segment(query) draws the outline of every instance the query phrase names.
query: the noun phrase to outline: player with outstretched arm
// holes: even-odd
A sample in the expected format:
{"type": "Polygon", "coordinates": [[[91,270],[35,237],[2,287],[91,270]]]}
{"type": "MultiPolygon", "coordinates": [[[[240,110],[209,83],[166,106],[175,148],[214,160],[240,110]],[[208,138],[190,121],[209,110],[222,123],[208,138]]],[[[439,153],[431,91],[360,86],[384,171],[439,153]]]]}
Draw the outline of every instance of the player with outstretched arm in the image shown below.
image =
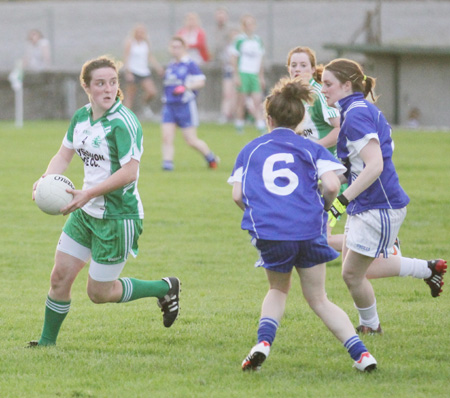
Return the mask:
{"type": "Polygon", "coordinates": [[[296,134],[294,130],[303,119],[305,112],[304,102],[312,100],[309,85],[298,79],[283,78],[275,87],[265,101],[266,116],[269,133],[254,140],[245,146],[238,156],[231,176],[228,181],[233,186],[232,195],[235,202],[244,212],[241,227],[249,232],[253,243],[260,253],[259,265],[265,268],[269,284],[269,290],[262,305],[256,344],[242,363],[242,370],[258,370],[268,356],[284,311],[288,293],[290,289],[292,269],[295,268],[300,278],[303,294],[309,305],[334,335],[345,347],[354,361],[354,366],[361,371],[375,370],[377,363],[358,336],[346,313],[328,299],[325,290],[326,263],[338,257],[338,252],[328,246],[326,237],[327,215],[325,210],[330,207],[340,188],[338,175],[347,169],[324,147],[296,134]],[[319,178],[322,182],[322,192],[319,186],[319,178]]]}
{"type": "MultiPolygon", "coordinates": [[[[80,82],[89,99],[89,103],[74,114],[59,150],[51,160],[44,174],[63,174],[76,153],[84,163],[84,184],[82,190],[69,190],[73,195],[73,199],[62,211],[64,215],[69,215],[56,248],[55,261],[51,275],[50,288],[46,301],[44,324],[40,339],[29,343],[29,347],[55,345],[60,328],[70,308],[72,284],[81,270],[90,261],[87,291],[89,298],[95,303],[122,303],[146,297],[156,297],[163,313],[163,324],[169,328],[178,317],[180,283],[177,277],[167,277],[157,281],[148,281],[125,277],[119,278],[129,254],[136,256],[138,251],[138,240],[142,230],[144,212],[138,189],[139,166],[143,148],[142,128],[136,116],[121,103],[122,94],[119,88],[118,68],[115,62],[107,57],[100,57],[84,63],[80,76],[80,82]]],[[[33,185],[33,199],[37,184],[39,180],[33,185]]]]}

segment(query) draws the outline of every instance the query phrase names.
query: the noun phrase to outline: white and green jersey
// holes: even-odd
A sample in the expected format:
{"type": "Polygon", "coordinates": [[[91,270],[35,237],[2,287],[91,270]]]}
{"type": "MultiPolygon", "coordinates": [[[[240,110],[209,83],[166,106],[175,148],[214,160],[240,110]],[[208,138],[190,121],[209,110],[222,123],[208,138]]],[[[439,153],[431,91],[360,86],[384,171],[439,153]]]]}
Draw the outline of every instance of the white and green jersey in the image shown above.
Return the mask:
{"type": "MultiPolygon", "coordinates": [[[[302,124],[305,136],[310,139],[317,141],[329,134],[330,131],[334,128],[331,124],[330,119],[339,117],[339,111],[336,109],[328,106],[325,98],[321,92],[322,86],[312,78],[309,82],[313,92],[314,100],[313,105],[306,104],[306,112],[304,120],[302,124]]],[[[328,148],[333,154],[336,147],[328,148]]]]}
{"type": "Polygon", "coordinates": [[[237,36],[234,45],[233,54],[238,57],[238,68],[239,72],[244,73],[255,74],[259,74],[261,66],[263,56],[265,51],[262,41],[258,35],[254,35],[250,37],[245,34],[241,34],[237,36]]]}
{"type": "MultiPolygon", "coordinates": [[[[115,172],[132,159],[140,160],[143,150],[143,137],[141,125],[134,113],[122,105],[122,101],[118,100],[99,120],[92,121],[91,105],[89,104],[75,112],[63,141],[63,145],[70,149],[74,149],[84,163],[84,180],[83,189],[89,189],[104,181],[115,172]]],[[[91,199],[82,209],[93,217],[103,219],[142,219],[144,215],[142,203],[138,192],[137,180],[105,195],[91,199]]]]}

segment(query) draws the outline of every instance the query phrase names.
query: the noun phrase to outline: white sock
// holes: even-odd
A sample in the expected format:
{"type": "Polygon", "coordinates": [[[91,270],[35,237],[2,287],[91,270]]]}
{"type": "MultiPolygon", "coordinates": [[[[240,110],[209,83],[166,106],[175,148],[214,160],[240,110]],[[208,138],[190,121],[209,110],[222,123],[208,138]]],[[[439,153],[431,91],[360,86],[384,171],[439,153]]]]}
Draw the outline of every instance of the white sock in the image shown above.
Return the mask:
{"type": "Polygon", "coordinates": [[[380,323],[377,311],[376,303],[376,299],[374,303],[371,307],[365,308],[359,308],[355,305],[359,313],[359,319],[360,325],[366,326],[371,328],[375,331],[377,329],[380,323]]]}
{"type": "Polygon", "coordinates": [[[265,129],[266,125],[264,121],[262,120],[258,120],[256,123],[256,128],[260,130],[263,129],[265,129]]]}
{"type": "Polygon", "coordinates": [[[428,261],[414,258],[409,258],[401,257],[401,260],[399,276],[403,277],[408,276],[421,279],[425,279],[430,277],[432,272],[428,267],[428,261]]]}
{"type": "Polygon", "coordinates": [[[238,120],[235,120],[235,127],[238,128],[243,128],[245,123],[244,120],[240,119],[236,119],[238,120]]]}

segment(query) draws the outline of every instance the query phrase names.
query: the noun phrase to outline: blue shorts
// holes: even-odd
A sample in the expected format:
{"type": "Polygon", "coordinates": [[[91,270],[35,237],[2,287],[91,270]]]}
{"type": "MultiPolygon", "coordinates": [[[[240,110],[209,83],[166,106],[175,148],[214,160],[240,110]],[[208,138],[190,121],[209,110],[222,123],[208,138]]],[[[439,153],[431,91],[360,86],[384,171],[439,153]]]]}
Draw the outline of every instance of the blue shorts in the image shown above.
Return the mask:
{"type": "Polygon", "coordinates": [[[340,254],[328,245],[326,236],[323,235],[313,239],[302,241],[281,241],[265,240],[253,238],[252,242],[260,253],[260,260],[254,265],[261,266],[272,271],[284,273],[288,273],[292,271],[293,267],[300,268],[309,268],[313,266],[331,261],[338,257],[340,254]]]}
{"type": "Polygon", "coordinates": [[[181,128],[193,127],[197,127],[199,123],[198,113],[196,101],[190,101],[187,103],[165,103],[162,112],[162,123],[174,123],[181,128]]]}

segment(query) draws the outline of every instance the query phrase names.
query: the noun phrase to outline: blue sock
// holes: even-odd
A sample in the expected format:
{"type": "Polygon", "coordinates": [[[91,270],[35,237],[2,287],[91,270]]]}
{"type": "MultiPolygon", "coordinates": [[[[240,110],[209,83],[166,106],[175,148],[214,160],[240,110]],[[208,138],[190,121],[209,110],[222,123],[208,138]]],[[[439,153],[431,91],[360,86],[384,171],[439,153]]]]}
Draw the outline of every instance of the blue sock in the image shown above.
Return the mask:
{"type": "Polygon", "coordinates": [[[210,152],[210,153],[204,156],[207,162],[211,162],[215,160],[215,156],[213,152],[210,152]]]}
{"type": "Polygon", "coordinates": [[[262,317],[259,322],[258,335],[258,343],[262,341],[267,341],[271,346],[273,342],[274,341],[278,326],[280,325],[278,323],[274,318],[262,317]]]}
{"type": "Polygon", "coordinates": [[[360,359],[362,353],[366,352],[368,351],[364,344],[357,335],[355,335],[347,340],[344,344],[344,346],[347,350],[352,358],[352,359],[356,361],[360,359]]]}

